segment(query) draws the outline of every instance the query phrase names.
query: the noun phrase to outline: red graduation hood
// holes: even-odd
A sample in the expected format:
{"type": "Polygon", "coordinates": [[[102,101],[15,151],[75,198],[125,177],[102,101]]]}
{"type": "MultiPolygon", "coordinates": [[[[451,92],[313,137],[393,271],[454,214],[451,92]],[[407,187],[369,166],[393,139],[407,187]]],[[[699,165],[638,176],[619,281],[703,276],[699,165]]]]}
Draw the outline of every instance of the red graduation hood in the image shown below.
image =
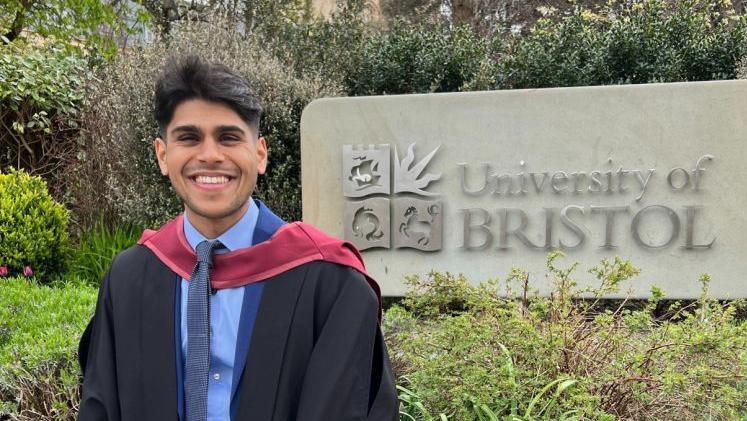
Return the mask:
{"type": "MultiPolygon", "coordinates": [[[[247,248],[215,255],[211,275],[211,282],[213,289],[220,289],[236,287],[262,281],[308,262],[322,260],[351,267],[364,275],[381,304],[380,288],[373,278],[367,274],[361,255],[354,245],[326,234],[312,225],[301,222],[294,222],[283,225],[267,240],[247,248]]],[[[183,215],[181,214],[156,231],[145,229],[138,243],[150,249],[164,264],[181,277],[188,280],[196,263],[196,255],[186,239],[183,229],[183,215]]]]}

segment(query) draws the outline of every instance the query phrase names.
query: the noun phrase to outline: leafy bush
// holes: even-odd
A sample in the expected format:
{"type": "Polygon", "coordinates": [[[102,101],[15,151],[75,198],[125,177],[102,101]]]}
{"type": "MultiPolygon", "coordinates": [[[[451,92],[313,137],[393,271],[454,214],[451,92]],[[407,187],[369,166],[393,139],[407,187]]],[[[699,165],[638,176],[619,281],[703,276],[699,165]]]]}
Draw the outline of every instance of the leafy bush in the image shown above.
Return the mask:
{"type": "Polygon", "coordinates": [[[17,0],[3,0],[3,7],[0,11],[0,36],[5,37],[0,42],[18,42],[29,38],[35,43],[41,38],[54,40],[65,46],[67,50],[78,52],[101,53],[107,56],[113,56],[117,50],[117,41],[115,37],[137,33],[145,16],[129,3],[111,2],[103,2],[99,0],[55,0],[39,1],[17,0]]]}
{"type": "Polygon", "coordinates": [[[487,68],[492,70],[490,58],[494,48],[491,39],[481,37],[467,26],[450,29],[446,27],[419,25],[413,25],[406,22],[396,22],[389,31],[372,35],[367,39],[362,48],[359,66],[348,82],[348,92],[353,95],[366,95],[441,92],[481,89],[487,89],[493,85],[489,82],[478,83],[474,80],[482,76],[487,68]]]}
{"type": "Polygon", "coordinates": [[[495,280],[473,288],[463,277],[432,272],[427,278],[410,277],[411,289],[401,307],[393,307],[385,315],[385,330],[395,370],[400,379],[400,394],[406,414],[401,419],[432,420],[437,413],[454,420],[498,419],[506,416],[512,419],[695,419],[707,414],[713,419],[735,419],[747,413],[747,322],[735,320],[735,313],[744,302],[720,303],[707,297],[708,276],[702,277],[703,291],[701,298],[688,306],[675,301],[661,318],[652,316],[663,295],[657,288],[645,307],[633,311],[623,304],[610,310],[600,299],[578,299],[581,293],[598,297],[619,289],[620,284],[639,273],[627,260],[604,261],[590,271],[599,279],[600,288],[580,290],[573,279],[575,264],[566,269],[556,266],[557,252],[548,257],[548,275],[555,285],[551,299],[533,296],[526,272],[515,269],[503,284],[495,280]],[[507,294],[518,299],[501,298],[507,294]]]}
{"type": "Polygon", "coordinates": [[[50,43],[43,45],[0,44],[0,169],[12,166],[25,169],[33,174],[45,176],[51,181],[62,179],[60,170],[77,155],[77,145],[73,135],[77,127],[77,119],[83,95],[82,91],[83,77],[86,71],[86,61],[79,56],[67,53],[61,45],[50,43]]]}
{"type": "Polygon", "coordinates": [[[71,272],[93,286],[97,286],[104,276],[116,254],[136,243],[144,229],[131,224],[120,225],[110,228],[101,221],[82,235],[79,245],[75,250],[75,256],[70,268],[71,272]]]}
{"type": "Polygon", "coordinates": [[[736,78],[740,59],[745,53],[746,23],[744,15],[736,15],[733,8],[720,1],[701,1],[635,0],[630,2],[614,2],[597,13],[582,9],[562,19],[547,18],[539,20],[528,36],[514,38],[500,61],[499,81],[502,88],[532,88],[630,83],[693,81],[736,78]]]}
{"type": "MultiPolygon", "coordinates": [[[[612,2],[588,8],[578,6],[569,15],[550,8],[539,8],[547,15],[535,23],[526,35],[491,31],[486,35],[470,26],[451,25],[428,20],[415,23],[396,19],[384,28],[361,24],[361,8],[349,5],[328,21],[276,19],[258,28],[260,36],[276,55],[298,74],[318,73],[331,80],[343,83],[349,95],[395,94],[497,89],[532,88],[632,83],[689,81],[735,78],[745,50],[745,15],[737,15],[730,3],[717,0],[634,0],[612,2]]],[[[482,16],[481,21],[506,17],[482,16]]]]}
{"type": "Polygon", "coordinates": [[[365,0],[350,0],[338,1],[336,10],[327,18],[310,14],[306,8],[309,4],[304,1],[294,1],[278,2],[274,0],[253,1],[254,12],[251,21],[245,21],[246,26],[252,28],[250,36],[291,69],[297,77],[319,77],[325,80],[342,83],[350,78],[359,62],[363,43],[370,35],[371,25],[365,19],[365,0]]]}
{"type": "Polygon", "coordinates": [[[257,195],[282,216],[289,219],[300,219],[300,141],[299,124],[301,112],[310,101],[321,96],[338,94],[339,89],[315,78],[296,78],[260,45],[236,31],[233,23],[221,19],[208,22],[190,22],[173,29],[168,39],[158,38],[142,48],[129,50],[111,64],[103,67],[97,78],[91,81],[87,93],[88,103],[83,120],[81,161],[71,169],[79,183],[73,190],[75,211],[89,221],[101,211],[120,220],[143,226],[158,224],[168,219],[181,210],[181,202],[172,190],[167,179],[160,175],[153,151],[152,141],[158,135],[157,126],[152,117],[153,89],[159,70],[170,55],[179,56],[189,52],[198,54],[208,60],[221,62],[246,77],[255,88],[265,109],[259,132],[267,139],[270,152],[268,174],[259,179],[257,195]],[[91,183],[87,180],[100,178],[100,183],[91,183]]]}
{"type": "Polygon", "coordinates": [[[30,176],[23,171],[11,169],[6,173],[0,173],[0,265],[7,265],[10,274],[22,274],[25,266],[30,266],[40,281],[46,282],[65,271],[69,251],[68,246],[68,229],[69,212],[48,194],[46,183],[38,176],[30,176]]]}
{"type": "Polygon", "coordinates": [[[94,310],[97,293],[95,289],[85,285],[80,281],[68,280],[67,284],[59,288],[52,288],[31,283],[22,278],[0,279],[0,419],[8,416],[15,420],[75,420],[79,401],[79,369],[76,355],[78,341],[94,310]]]}

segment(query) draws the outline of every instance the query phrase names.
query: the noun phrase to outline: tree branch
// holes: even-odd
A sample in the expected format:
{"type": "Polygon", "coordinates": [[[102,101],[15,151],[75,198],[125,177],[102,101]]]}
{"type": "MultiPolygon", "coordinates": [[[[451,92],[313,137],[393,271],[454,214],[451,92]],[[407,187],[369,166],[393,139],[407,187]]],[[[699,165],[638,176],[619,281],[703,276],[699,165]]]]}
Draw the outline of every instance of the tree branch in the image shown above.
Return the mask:
{"type": "Polygon", "coordinates": [[[12,24],[9,30],[4,35],[5,39],[6,37],[9,43],[19,37],[23,29],[24,22],[26,9],[22,1],[23,9],[17,10],[12,24]]]}

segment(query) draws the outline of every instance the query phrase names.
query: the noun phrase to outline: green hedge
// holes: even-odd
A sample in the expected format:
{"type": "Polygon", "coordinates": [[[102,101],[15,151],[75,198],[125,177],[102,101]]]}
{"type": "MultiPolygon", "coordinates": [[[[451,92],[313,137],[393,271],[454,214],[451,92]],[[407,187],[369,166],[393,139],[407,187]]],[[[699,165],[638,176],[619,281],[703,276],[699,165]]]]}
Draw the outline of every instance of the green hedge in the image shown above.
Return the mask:
{"type": "MultiPolygon", "coordinates": [[[[556,253],[548,259],[548,277],[556,285],[551,299],[533,296],[527,274],[516,268],[504,282],[493,281],[474,288],[464,277],[437,273],[408,279],[412,288],[402,306],[389,309],[384,320],[391,358],[400,381],[406,419],[423,421],[436,419],[471,420],[587,419],[602,420],[625,419],[744,419],[747,412],[747,322],[735,319],[735,313],[745,302],[720,303],[707,297],[708,276],[702,277],[703,295],[695,303],[670,303],[662,318],[653,315],[663,296],[657,288],[643,308],[609,307],[603,301],[581,300],[573,276],[575,266],[558,267],[556,253]],[[501,297],[507,293],[521,298],[512,301],[501,297]]],[[[618,260],[603,262],[592,270],[603,287],[586,292],[597,296],[617,290],[621,283],[639,273],[629,262],[618,260]]]]}
{"type": "Polygon", "coordinates": [[[715,80],[736,78],[745,49],[747,23],[744,15],[737,15],[732,8],[719,1],[700,1],[636,0],[631,2],[611,3],[597,13],[582,9],[562,19],[541,18],[527,36],[515,38],[509,42],[500,63],[497,79],[501,88],[533,88],[614,84],[715,80]]]}
{"type": "Polygon", "coordinates": [[[570,15],[557,16],[550,14],[538,20],[526,35],[508,35],[498,32],[488,35],[480,35],[470,26],[412,24],[407,22],[396,22],[383,31],[370,31],[353,50],[360,53],[345,82],[349,95],[367,95],[580,86],[616,84],[736,79],[745,52],[747,27],[744,15],[737,15],[731,6],[720,1],[702,1],[636,0],[628,2],[611,2],[594,11],[579,7],[570,15]]]}
{"type": "Polygon", "coordinates": [[[68,284],[56,288],[38,285],[23,278],[0,278],[0,419],[4,414],[23,420],[74,420],[79,400],[77,349],[79,339],[94,310],[97,293],[95,289],[74,278],[68,280],[68,284]]]}
{"type": "Polygon", "coordinates": [[[469,27],[465,26],[452,29],[410,24],[406,22],[397,22],[385,33],[377,34],[366,39],[360,52],[359,63],[353,74],[348,77],[347,86],[349,95],[405,94],[410,93],[447,92],[493,88],[492,80],[485,83],[486,70],[492,70],[493,40],[478,35],[469,27]]]}

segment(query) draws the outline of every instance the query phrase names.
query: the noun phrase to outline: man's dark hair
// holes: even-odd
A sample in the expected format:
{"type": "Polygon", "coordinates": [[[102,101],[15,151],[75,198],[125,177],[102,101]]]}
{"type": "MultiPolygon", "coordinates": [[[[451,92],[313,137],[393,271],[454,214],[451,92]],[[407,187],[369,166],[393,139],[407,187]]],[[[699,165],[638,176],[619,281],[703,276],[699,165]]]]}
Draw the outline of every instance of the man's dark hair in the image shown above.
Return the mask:
{"type": "Polygon", "coordinates": [[[174,111],[178,105],[184,101],[192,99],[202,99],[208,101],[223,103],[233,109],[257,135],[262,108],[255,92],[246,80],[221,64],[207,62],[195,55],[190,55],[180,59],[170,58],[156,83],[154,115],[162,135],[173,117],[174,111]]]}

